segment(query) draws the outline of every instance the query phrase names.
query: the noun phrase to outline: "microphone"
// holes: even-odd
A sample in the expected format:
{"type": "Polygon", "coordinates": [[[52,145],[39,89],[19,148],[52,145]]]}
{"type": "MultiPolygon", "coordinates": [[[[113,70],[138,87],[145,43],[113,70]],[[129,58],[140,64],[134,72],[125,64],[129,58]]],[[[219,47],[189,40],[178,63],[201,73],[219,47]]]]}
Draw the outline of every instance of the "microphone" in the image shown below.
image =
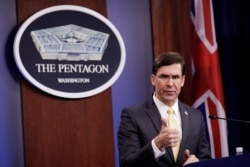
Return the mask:
{"type": "Polygon", "coordinates": [[[215,115],[209,115],[209,118],[213,120],[216,119],[223,119],[224,120],[237,122],[250,124],[250,121],[246,121],[242,120],[234,119],[227,118],[219,117],[215,115]]]}

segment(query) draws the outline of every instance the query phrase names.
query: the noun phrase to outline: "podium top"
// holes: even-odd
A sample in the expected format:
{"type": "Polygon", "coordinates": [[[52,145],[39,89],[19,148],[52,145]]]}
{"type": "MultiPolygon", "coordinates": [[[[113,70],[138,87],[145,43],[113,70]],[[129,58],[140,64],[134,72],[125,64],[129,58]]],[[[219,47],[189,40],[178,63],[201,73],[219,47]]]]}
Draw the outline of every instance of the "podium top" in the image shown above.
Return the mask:
{"type": "Polygon", "coordinates": [[[185,166],[186,167],[219,167],[223,167],[221,166],[228,167],[245,167],[249,166],[250,158],[250,153],[245,153],[241,155],[228,156],[228,157],[214,159],[210,160],[206,160],[195,163],[190,164],[185,166]]]}

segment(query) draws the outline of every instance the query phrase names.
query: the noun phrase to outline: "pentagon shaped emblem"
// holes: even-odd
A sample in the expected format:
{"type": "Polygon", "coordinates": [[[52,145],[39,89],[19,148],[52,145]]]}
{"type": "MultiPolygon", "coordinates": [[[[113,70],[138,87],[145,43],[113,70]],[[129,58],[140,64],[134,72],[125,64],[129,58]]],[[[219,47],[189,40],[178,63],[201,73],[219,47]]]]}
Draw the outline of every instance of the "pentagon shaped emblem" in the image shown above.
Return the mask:
{"type": "Polygon", "coordinates": [[[125,48],[123,40],[120,34],[113,24],[106,18],[100,14],[90,9],[78,6],[70,5],[60,5],[43,9],[30,17],[20,26],[14,40],[14,58],[19,70],[24,77],[37,88],[49,94],[60,97],[67,98],[82,98],[95,95],[109,88],[120,76],[125,65],[125,48]]]}

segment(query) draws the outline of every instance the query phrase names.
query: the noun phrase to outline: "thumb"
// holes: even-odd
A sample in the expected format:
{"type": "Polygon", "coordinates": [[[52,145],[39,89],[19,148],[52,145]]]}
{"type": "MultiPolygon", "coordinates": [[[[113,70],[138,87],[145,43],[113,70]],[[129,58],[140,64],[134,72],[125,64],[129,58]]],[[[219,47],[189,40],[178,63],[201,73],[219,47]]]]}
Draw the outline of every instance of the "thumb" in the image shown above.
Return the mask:
{"type": "Polygon", "coordinates": [[[162,129],[164,127],[168,127],[166,118],[162,118],[162,129]]]}
{"type": "Polygon", "coordinates": [[[185,159],[188,159],[190,155],[190,152],[187,148],[184,152],[184,155],[185,159]]]}

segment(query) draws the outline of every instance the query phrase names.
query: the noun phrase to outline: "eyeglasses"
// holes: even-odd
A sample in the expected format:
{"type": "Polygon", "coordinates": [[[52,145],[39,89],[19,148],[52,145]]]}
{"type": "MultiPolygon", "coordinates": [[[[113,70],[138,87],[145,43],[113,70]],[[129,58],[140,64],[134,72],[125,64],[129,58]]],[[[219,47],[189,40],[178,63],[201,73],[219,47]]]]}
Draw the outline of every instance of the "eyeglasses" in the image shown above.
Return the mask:
{"type": "Polygon", "coordinates": [[[181,81],[182,77],[183,76],[177,75],[170,76],[170,75],[161,74],[161,75],[155,77],[158,78],[160,81],[165,82],[170,82],[170,80],[174,83],[179,83],[181,81]]]}

